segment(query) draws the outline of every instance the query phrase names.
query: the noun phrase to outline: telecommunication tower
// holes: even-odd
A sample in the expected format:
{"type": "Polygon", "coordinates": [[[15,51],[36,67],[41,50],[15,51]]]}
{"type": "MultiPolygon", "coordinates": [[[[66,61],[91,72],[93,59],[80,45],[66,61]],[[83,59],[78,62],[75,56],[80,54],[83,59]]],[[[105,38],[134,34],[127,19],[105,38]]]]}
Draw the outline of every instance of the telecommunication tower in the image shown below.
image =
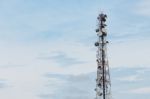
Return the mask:
{"type": "Polygon", "coordinates": [[[106,40],[107,34],[105,27],[108,26],[104,23],[106,22],[107,15],[102,13],[97,17],[98,21],[98,29],[97,27],[96,32],[98,37],[98,41],[95,44],[96,47],[98,48],[96,58],[97,56],[97,71],[96,86],[95,90],[96,92],[96,98],[94,99],[112,99],[111,96],[111,82],[110,78],[109,67],[107,55],[107,47],[108,41],[106,40]]]}

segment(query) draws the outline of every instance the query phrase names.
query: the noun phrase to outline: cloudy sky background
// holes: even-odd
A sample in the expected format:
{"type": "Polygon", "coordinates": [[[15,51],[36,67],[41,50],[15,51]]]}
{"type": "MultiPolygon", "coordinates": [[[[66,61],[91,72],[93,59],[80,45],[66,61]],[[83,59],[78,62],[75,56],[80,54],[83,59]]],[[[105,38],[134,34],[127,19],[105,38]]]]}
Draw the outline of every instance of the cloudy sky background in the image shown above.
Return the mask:
{"type": "Polygon", "coordinates": [[[150,77],[149,79],[150,71],[150,23],[150,0],[82,0],[0,0],[0,99],[94,99],[95,95],[94,88],[95,88],[96,68],[96,49],[93,43],[97,40],[95,30],[97,22],[96,18],[101,11],[105,12],[108,16],[107,26],[109,44],[108,49],[109,64],[111,69],[112,91],[113,99],[149,99],[150,95],[150,77]]]}

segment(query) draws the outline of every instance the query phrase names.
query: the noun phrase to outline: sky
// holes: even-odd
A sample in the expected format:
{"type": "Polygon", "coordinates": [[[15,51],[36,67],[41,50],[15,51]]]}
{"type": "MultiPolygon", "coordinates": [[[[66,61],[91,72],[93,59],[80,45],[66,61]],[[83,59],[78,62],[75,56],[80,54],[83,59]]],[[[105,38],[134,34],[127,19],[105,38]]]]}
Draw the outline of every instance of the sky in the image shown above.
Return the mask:
{"type": "Polygon", "coordinates": [[[150,95],[150,77],[149,79],[150,71],[150,28],[150,0],[78,0],[0,0],[0,99],[94,99],[96,94],[94,90],[96,85],[95,78],[96,80],[96,70],[97,66],[96,61],[96,49],[93,44],[97,41],[97,37],[95,31],[97,27],[97,17],[99,13],[103,12],[108,15],[107,24],[108,37],[107,38],[109,42],[108,47],[108,54],[112,87],[112,95],[113,99],[149,99],[150,95]]]}

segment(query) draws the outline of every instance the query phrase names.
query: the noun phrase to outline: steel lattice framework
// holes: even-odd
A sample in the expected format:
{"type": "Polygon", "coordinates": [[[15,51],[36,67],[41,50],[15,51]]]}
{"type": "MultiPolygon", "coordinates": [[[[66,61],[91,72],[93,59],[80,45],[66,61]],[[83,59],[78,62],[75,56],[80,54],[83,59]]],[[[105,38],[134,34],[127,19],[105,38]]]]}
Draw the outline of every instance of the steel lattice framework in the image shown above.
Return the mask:
{"type": "Polygon", "coordinates": [[[102,13],[100,14],[99,15],[97,19],[98,19],[98,29],[96,29],[97,37],[98,35],[98,40],[95,44],[96,47],[98,48],[96,57],[97,57],[97,72],[96,87],[95,92],[96,90],[96,98],[94,99],[111,99],[111,82],[110,78],[109,67],[107,55],[107,47],[108,41],[106,40],[107,34],[105,27],[108,26],[104,23],[106,22],[107,15],[102,13]]]}

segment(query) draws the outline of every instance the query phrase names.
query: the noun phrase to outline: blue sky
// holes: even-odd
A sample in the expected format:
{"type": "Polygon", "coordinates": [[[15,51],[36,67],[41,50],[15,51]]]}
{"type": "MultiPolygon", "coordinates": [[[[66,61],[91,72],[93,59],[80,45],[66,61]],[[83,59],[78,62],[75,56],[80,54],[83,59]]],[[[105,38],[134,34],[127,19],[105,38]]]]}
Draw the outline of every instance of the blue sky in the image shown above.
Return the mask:
{"type": "Polygon", "coordinates": [[[150,0],[82,0],[0,0],[0,73],[0,98],[3,99],[72,99],[94,99],[95,95],[94,89],[96,84],[95,80],[96,76],[96,48],[94,47],[94,43],[97,39],[95,31],[97,23],[97,16],[102,11],[108,15],[107,25],[108,37],[109,42],[108,49],[109,64],[111,69],[112,93],[113,99],[142,99],[140,98],[149,99],[150,95],[150,81],[149,77],[150,73],[150,45],[150,26],[149,22],[150,18],[150,0]]]}

